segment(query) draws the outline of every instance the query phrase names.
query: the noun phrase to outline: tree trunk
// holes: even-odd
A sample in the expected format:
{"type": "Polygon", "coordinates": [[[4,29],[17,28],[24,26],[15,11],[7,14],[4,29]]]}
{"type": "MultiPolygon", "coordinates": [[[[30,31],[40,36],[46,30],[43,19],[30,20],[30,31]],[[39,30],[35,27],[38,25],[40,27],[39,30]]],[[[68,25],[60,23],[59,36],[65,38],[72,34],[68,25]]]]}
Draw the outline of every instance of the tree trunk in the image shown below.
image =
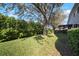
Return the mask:
{"type": "Polygon", "coordinates": [[[48,23],[47,18],[45,14],[43,14],[44,19],[43,30],[43,35],[47,35],[47,27],[48,23]]]}
{"type": "Polygon", "coordinates": [[[53,28],[54,34],[56,32],[55,29],[54,25],[53,28]]]}
{"type": "Polygon", "coordinates": [[[43,29],[43,35],[47,35],[47,24],[44,24],[43,29]]]}
{"type": "Polygon", "coordinates": [[[57,32],[55,30],[55,26],[52,24],[51,23],[54,33],[57,32]]]}

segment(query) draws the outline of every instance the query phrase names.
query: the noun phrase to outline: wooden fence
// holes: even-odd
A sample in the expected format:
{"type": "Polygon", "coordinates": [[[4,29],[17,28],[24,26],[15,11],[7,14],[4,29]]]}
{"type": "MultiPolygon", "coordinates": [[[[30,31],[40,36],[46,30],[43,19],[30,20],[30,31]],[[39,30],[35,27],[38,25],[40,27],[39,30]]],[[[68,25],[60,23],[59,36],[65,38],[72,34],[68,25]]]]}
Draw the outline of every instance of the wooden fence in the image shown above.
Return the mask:
{"type": "Polygon", "coordinates": [[[79,26],[79,24],[68,24],[66,25],[59,25],[58,28],[60,30],[62,30],[74,28],[78,28],[79,26]]]}

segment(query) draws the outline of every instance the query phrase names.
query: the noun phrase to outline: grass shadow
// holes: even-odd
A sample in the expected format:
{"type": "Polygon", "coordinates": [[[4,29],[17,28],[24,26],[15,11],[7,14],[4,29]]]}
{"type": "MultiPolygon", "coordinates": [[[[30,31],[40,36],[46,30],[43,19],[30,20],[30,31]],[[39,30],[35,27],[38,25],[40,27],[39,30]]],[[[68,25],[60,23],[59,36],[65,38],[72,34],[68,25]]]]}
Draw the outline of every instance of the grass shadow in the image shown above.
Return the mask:
{"type": "Polygon", "coordinates": [[[68,42],[67,31],[56,31],[55,35],[56,35],[58,39],[57,40],[55,44],[56,49],[59,51],[62,56],[73,56],[72,50],[71,49],[68,44],[68,42]]]}
{"type": "Polygon", "coordinates": [[[5,42],[16,40],[16,39],[9,40],[3,39],[1,41],[0,39],[0,43],[5,42]]]}
{"type": "Polygon", "coordinates": [[[45,38],[41,36],[43,35],[37,35],[34,37],[39,44],[43,45],[43,43],[41,42],[39,42],[45,38]]]}

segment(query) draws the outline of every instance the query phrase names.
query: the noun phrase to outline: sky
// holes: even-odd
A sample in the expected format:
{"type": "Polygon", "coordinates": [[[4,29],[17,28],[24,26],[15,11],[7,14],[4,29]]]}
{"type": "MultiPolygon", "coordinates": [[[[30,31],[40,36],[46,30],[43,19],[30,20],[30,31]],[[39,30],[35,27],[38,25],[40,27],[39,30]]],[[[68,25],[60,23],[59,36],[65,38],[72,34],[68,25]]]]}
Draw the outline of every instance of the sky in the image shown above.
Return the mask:
{"type": "Polygon", "coordinates": [[[71,10],[74,4],[72,3],[66,3],[64,4],[63,4],[62,8],[65,10],[71,10]]]}
{"type": "MultiPolygon", "coordinates": [[[[64,3],[62,7],[63,11],[64,9],[64,14],[66,14],[67,16],[64,20],[64,22],[63,20],[61,24],[66,24],[68,20],[68,16],[69,16],[70,12],[72,9],[74,5],[73,3],[64,3]]],[[[17,18],[17,16],[12,14],[13,13],[9,13],[9,16],[12,16],[17,18]]],[[[5,10],[0,8],[0,13],[3,13],[4,11],[5,10]]]]}
{"type": "Polygon", "coordinates": [[[73,3],[66,3],[64,4],[63,4],[62,8],[64,11],[64,12],[67,16],[64,20],[63,22],[62,20],[62,24],[67,24],[68,18],[71,11],[74,5],[73,3]]]}

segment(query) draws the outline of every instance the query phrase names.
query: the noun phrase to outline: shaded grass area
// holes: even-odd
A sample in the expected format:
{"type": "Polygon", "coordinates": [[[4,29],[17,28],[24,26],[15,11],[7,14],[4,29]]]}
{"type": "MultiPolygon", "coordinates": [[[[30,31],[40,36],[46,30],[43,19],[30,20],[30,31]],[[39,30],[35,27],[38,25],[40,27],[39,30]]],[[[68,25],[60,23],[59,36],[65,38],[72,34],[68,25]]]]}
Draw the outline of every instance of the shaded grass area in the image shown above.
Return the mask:
{"type": "Polygon", "coordinates": [[[55,44],[56,48],[60,53],[62,56],[73,56],[73,54],[71,48],[69,47],[68,40],[68,35],[66,30],[62,31],[56,31],[56,35],[58,39],[57,40],[55,44]]]}
{"type": "Polygon", "coordinates": [[[55,47],[55,43],[57,39],[57,37],[53,34],[52,34],[48,36],[43,35],[31,36],[33,37],[19,39],[5,42],[0,43],[0,56],[40,56],[53,55],[60,55],[59,52],[58,53],[55,47]],[[52,36],[51,37],[51,35],[52,35],[52,36]]]}

